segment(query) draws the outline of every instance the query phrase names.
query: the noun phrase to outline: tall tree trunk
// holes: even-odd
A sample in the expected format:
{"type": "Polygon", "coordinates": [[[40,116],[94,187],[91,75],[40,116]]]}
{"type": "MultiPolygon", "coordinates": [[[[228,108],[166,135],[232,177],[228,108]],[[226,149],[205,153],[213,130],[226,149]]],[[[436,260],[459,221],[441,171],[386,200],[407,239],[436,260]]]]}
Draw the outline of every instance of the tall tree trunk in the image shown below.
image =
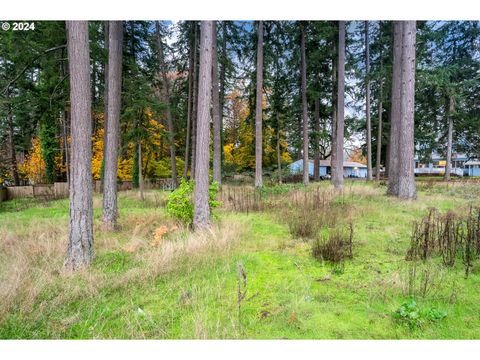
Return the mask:
{"type": "Polygon", "coordinates": [[[337,64],[338,60],[337,56],[338,48],[337,50],[338,36],[338,23],[334,23],[334,29],[336,33],[332,42],[333,43],[332,56],[332,126],[330,160],[331,175],[332,183],[334,178],[336,177],[337,167],[337,126],[337,75],[338,69],[337,64]]]}
{"type": "Polygon", "coordinates": [[[142,155],[142,150],[141,139],[138,143],[138,166],[139,186],[139,196],[141,201],[144,201],[144,187],[142,171],[143,170],[142,167],[143,162],[142,155]]]}
{"type": "Polygon", "coordinates": [[[391,101],[390,132],[388,171],[388,184],[387,195],[398,196],[398,183],[399,151],[398,146],[401,117],[401,102],[402,64],[402,52],[403,30],[403,21],[395,21],[393,24],[393,67],[392,80],[391,101]]]}
{"type": "Polygon", "coordinates": [[[382,139],[383,134],[382,133],[382,129],[383,123],[382,125],[383,105],[383,82],[381,78],[380,81],[380,85],[379,83],[380,88],[379,93],[380,91],[378,102],[378,127],[377,140],[376,163],[376,180],[379,181],[380,179],[381,157],[382,139]]]}
{"type": "Polygon", "coordinates": [[[343,156],[344,134],[344,115],[345,69],[345,21],[339,21],[338,48],[338,74],[337,97],[337,117],[336,140],[336,164],[337,170],[334,175],[333,180],[334,187],[338,189],[342,188],[344,179],[343,156]]]}
{"type": "Polygon", "coordinates": [[[256,106],[255,129],[255,165],[256,163],[255,172],[255,187],[259,188],[263,186],[263,171],[262,167],[263,145],[262,116],[262,107],[263,73],[263,21],[258,21],[257,53],[256,76],[256,106]]]}
{"type": "Polygon", "coordinates": [[[194,218],[193,222],[195,229],[201,229],[210,226],[209,189],[209,144],[210,136],[209,132],[210,126],[210,109],[212,89],[212,49],[213,21],[202,21],[200,35],[201,36],[200,47],[199,85],[198,100],[197,131],[196,154],[194,200],[194,218]]]}
{"type": "Polygon", "coordinates": [[[167,74],[167,70],[165,62],[163,47],[160,30],[160,25],[159,21],[156,21],[156,36],[158,52],[158,58],[160,66],[161,75],[162,81],[162,93],[163,101],[166,105],[166,114],[168,130],[168,134],[170,153],[172,173],[172,181],[175,188],[177,187],[177,178],[176,155],[173,120],[172,117],[170,97],[168,83],[167,74]]]}
{"type": "Polygon", "coordinates": [[[314,180],[319,182],[320,178],[320,152],[319,146],[320,138],[319,140],[320,130],[320,118],[319,120],[320,114],[319,115],[320,109],[320,100],[316,97],[314,104],[314,127],[315,135],[314,158],[314,180]]]}
{"type": "Polygon", "coordinates": [[[303,145],[303,183],[306,187],[309,183],[309,139],[308,124],[307,101],[307,91],[306,68],[306,52],[305,25],[301,24],[301,86],[302,108],[302,123],[303,145]]]}
{"type": "Polygon", "coordinates": [[[212,30],[212,84],[212,104],[213,126],[213,180],[217,182],[221,186],[222,179],[221,172],[222,149],[221,148],[221,125],[220,106],[219,91],[218,66],[217,43],[217,35],[216,22],[214,20],[212,30]]]}
{"type": "MultiPolygon", "coordinates": [[[[15,187],[20,185],[16,155],[16,152],[14,138],[13,116],[11,106],[9,103],[8,106],[7,120],[8,126],[8,141],[9,155],[11,167],[10,167],[12,174],[15,187]]],[[[7,100],[10,96],[10,93],[8,89],[7,94],[7,100]]]]}
{"type": "Polygon", "coordinates": [[[277,142],[276,146],[277,154],[277,167],[279,183],[282,184],[283,179],[282,178],[282,160],[281,155],[280,136],[280,119],[278,111],[276,114],[277,120],[277,142]]]}
{"type": "Polygon", "coordinates": [[[72,126],[71,135],[71,179],[69,195],[70,201],[70,218],[68,247],[65,265],[69,270],[76,270],[89,265],[93,257],[93,226],[92,161],[92,144],[91,135],[92,127],[91,116],[89,39],[88,34],[88,21],[67,21],[67,42],[69,62],[71,117],[72,126]]]}
{"type": "Polygon", "coordinates": [[[109,40],[109,21],[104,21],[104,36],[105,50],[107,54],[105,63],[104,68],[104,138],[102,159],[101,180],[100,189],[103,194],[104,182],[104,177],[105,161],[107,145],[108,138],[107,137],[107,132],[108,110],[108,62],[109,40]]]}
{"type": "Polygon", "coordinates": [[[401,110],[401,119],[399,131],[398,152],[399,156],[398,187],[398,198],[411,200],[416,198],[416,190],[414,172],[414,110],[416,53],[415,55],[416,31],[416,21],[405,21],[403,25],[403,42],[402,63],[401,110]]]}
{"type": "Polygon", "coordinates": [[[67,123],[67,112],[64,108],[61,112],[62,128],[62,135],[64,148],[64,152],[66,171],[66,177],[67,185],[70,184],[69,155],[68,148],[68,144],[67,123]]]}
{"type": "Polygon", "coordinates": [[[192,138],[191,143],[192,149],[191,166],[191,170],[190,175],[191,179],[195,179],[196,153],[196,136],[197,132],[198,100],[198,83],[199,79],[198,68],[198,25],[196,21],[194,23],[195,30],[194,33],[195,34],[194,49],[194,62],[193,85],[193,97],[192,120],[192,138]]]}
{"type": "Polygon", "coordinates": [[[369,77],[370,65],[369,40],[369,25],[368,21],[365,21],[365,55],[366,75],[367,79],[366,84],[366,129],[367,137],[366,135],[367,143],[367,180],[372,180],[372,151],[371,128],[371,122],[370,99],[370,81],[369,77]]]}
{"type": "Polygon", "coordinates": [[[122,59],[123,25],[122,21],[111,21],[109,25],[109,50],[108,81],[108,109],[107,132],[107,144],[105,157],[104,180],[103,209],[103,221],[105,230],[115,230],[118,213],[117,206],[117,179],[118,157],[118,148],[120,121],[121,95],[122,59]]]}
{"type": "Polygon", "coordinates": [[[221,169],[224,161],[224,153],[223,149],[224,143],[223,118],[224,105],[225,101],[226,74],[227,52],[227,22],[222,20],[222,46],[220,66],[220,105],[219,103],[220,108],[219,110],[220,116],[221,150],[221,169]]]}
{"type": "Polygon", "coordinates": [[[455,105],[453,96],[450,96],[449,99],[448,123],[447,146],[447,152],[446,165],[444,179],[446,181],[450,181],[452,166],[451,167],[452,156],[453,130],[453,114],[455,110],[455,105]]]}
{"type": "Polygon", "coordinates": [[[192,85],[193,87],[194,60],[194,56],[193,52],[196,50],[194,49],[195,43],[195,39],[190,42],[189,61],[188,84],[188,94],[187,117],[186,139],[185,146],[184,171],[183,176],[186,180],[188,176],[189,160],[189,153],[191,133],[192,106],[192,100],[193,92],[192,85]]]}

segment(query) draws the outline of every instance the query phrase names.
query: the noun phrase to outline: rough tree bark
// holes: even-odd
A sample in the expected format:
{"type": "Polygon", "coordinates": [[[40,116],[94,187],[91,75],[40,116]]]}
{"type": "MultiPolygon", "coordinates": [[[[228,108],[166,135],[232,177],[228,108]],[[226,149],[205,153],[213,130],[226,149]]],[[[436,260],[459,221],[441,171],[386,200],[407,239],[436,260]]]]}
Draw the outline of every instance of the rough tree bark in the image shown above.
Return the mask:
{"type": "Polygon", "coordinates": [[[194,56],[193,87],[192,124],[192,128],[191,145],[192,149],[190,178],[195,179],[196,153],[196,136],[197,132],[198,94],[198,36],[198,26],[196,20],[194,23],[194,56]]]}
{"type": "MultiPolygon", "coordinates": [[[[383,124],[382,125],[383,105],[383,82],[380,78],[379,90],[378,109],[378,127],[377,140],[376,163],[376,180],[379,181],[380,179],[381,157],[382,137],[383,136],[382,132],[382,128],[383,124]]],[[[382,69],[383,62],[381,58],[380,60],[380,68],[382,69]]],[[[381,57],[381,53],[380,56],[381,57]]]]}
{"type": "Polygon", "coordinates": [[[372,180],[372,151],[371,128],[371,122],[370,99],[370,82],[369,78],[370,64],[369,41],[369,22],[365,20],[365,61],[367,82],[366,83],[366,122],[367,156],[367,180],[372,180]]]}
{"type": "Polygon", "coordinates": [[[193,77],[194,57],[193,53],[195,44],[195,39],[190,42],[189,61],[188,84],[188,93],[187,116],[186,141],[185,144],[184,170],[183,176],[186,180],[188,176],[189,160],[189,153],[191,133],[192,106],[192,102],[193,90],[192,88],[193,84],[193,77]]]}
{"type": "Polygon", "coordinates": [[[217,34],[216,21],[214,21],[212,28],[212,100],[213,131],[213,180],[217,182],[221,186],[222,179],[221,170],[222,153],[221,144],[221,124],[220,107],[219,90],[218,67],[217,42],[217,34]]]}
{"type": "Polygon", "coordinates": [[[104,182],[104,176],[105,158],[107,146],[107,133],[106,128],[107,130],[108,112],[108,60],[109,38],[109,21],[104,21],[104,40],[105,46],[104,48],[107,54],[105,63],[104,68],[104,138],[103,149],[102,162],[103,170],[101,176],[101,186],[100,184],[101,191],[103,194],[104,182]]]}
{"type": "Polygon", "coordinates": [[[263,186],[263,174],[262,165],[263,147],[262,118],[262,100],[263,78],[263,21],[258,21],[257,52],[256,75],[256,106],[255,129],[255,165],[256,163],[255,172],[255,187],[259,188],[263,186]]]}
{"type": "Polygon", "coordinates": [[[402,60],[403,23],[402,21],[401,21],[395,21],[393,24],[393,68],[392,79],[391,102],[390,129],[390,139],[388,151],[388,182],[387,195],[398,196],[398,160],[399,155],[398,150],[398,134],[400,125],[401,117],[400,102],[401,104],[401,90],[402,74],[401,70],[402,60]]]}
{"type": "Polygon", "coordinates": [[[195,229],[200,229],[209,227],[210,223],[209,193],[209,144],[210,136],[209,132],[210,126],[210,109],[212,89],[212,49],[213,21],[202,21],[201,25],[199,80],[198,103],[197,128],[196,159],[195,170],[196,168],[194,195],[194,217],[193,224],[195,229]]]}
{"type": "Polygon", "coordinates": [[[160,25],[159,21],[155,21],[156,33],[156,37],[158,52],[158,59],[160,67],[162,87],[162,95],[163,101],[166,106],[166,114],[168,130],[168,134],[170,153],[172,173],[172,181],[175,188],[177,187],[177,176],[176,155],[174,131],[173,119],[171,109],[170,95],[169,90],[167,74],[167,68],[165,62],[162,39],[160,29],[160,25]]]}
{"type": "Polygon", "coordinates": [[[92,157],[92,145],[91,134],[92,128],[91,115],[89,42],[87,21],[66,21],[69,64],[70,84],[71,119],[72,124],[71,137],[71,179],[69,196],[70,200],[70,218],[68,248],[65,263],[66,269],[77,270],[89,265],[93,257],[93,210],[92,167],[91,163],[92,157]]]}
{"type": "Polygon", "coordinates": [[[399,155],[398,170],[398,197],[402,199],[411,200],[416,198],[416,190],[414,174],[414,107],[415,85],[415,70],[416,58],[415,54],[416,32],[416,21],[405,21],[403,25],[402,48],[402,58],[401,67],[402,71],[401,92],[401,120],[398,134],[399,138],[397,151],[399,155]]]}
{"type": "Polygon", "coordinates": [[[344,174],[343,163],[344,127],[344,115],[345,69],[345,21],[339,21],[338,46],[338,74],[337,97],[337,116],[336,139],[336,168],[337,170],[332,178],[334,187],[337,189],[343,188],[343,178],[344,174]]]}
{"type": "Polygon", "coordinates": [[[309,183],[309,142],[308,123],[307,100],[306,62],[306,51],[305,26],[303,23],[301,26],[301,86],[302,108],[302,124],[303,146],[303,183],[306,187],[309,183]]]}
{"type": "Polygon", "coordinates": [[[110,231],[115,229],[118,214],[117,205],[117,186],[118,146],[120,122],[121,92],[122,60],[123,24],[121,21],[111,21],[109,25],[109,35],[108,96],[108,103],[107,138],[105,158],[104,175],[103,212],[103,222],[105,230],[110,231]]]}
{"type": "Polygon", "coordinates": [[[447,146],[447,152],[446,165],[444,179],[445,181],[449,181],[451,177],[451,168],[452,170],[451,164],[452,154],[453,132],[453,114],[455,110],[455,105],[453,96],[450,96],[449,99],[448,123],[447,146]]]}
{"type": "MultiPolygon", "coordinates": [[[[338,35],[337,33],[335,37],[334,35],[332,54],[332,123],[331,146],[330,164],[331,166],[331,174],[332,184],[334,178],[337,171],[337,150],[337,134],[336,136],[337,128],[337,65],[337,49],[338,35]]],[[[338,33],[338,24],[335,24],[335,32],[338,33]]]]}

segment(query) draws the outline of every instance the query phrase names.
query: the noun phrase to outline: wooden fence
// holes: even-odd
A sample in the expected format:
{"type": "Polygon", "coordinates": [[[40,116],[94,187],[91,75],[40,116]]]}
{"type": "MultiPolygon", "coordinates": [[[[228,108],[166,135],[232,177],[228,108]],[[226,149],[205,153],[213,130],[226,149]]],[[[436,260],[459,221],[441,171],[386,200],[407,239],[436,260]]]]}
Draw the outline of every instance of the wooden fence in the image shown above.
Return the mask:
{"type": "Polygon", "coordinates": [[[7,189],[0,189],[0,203],[7,200],[8,199],[7,196],[7,189]]]}
{"type": "MultiPolygon", "coordinates": [[[[24,186],[7,187],[6,189],[0,189],[0,202],[20,198],[35,198],[49,200],[64,198],[69,197],[69,192],[68,183],[64,182],[57,182],[53,184],[44,184],[24,186]]],[[[151,189],[174,190],[174,185],[172,179],[157,179],[144,181],[144,189],[151,189]]],[[[118,182],[118,191],[123,191],[132,190],[133,186],[131,181],[118,182]]],[[[100,193],[101,191],[101,181],[94,181],[93,188],[95,192],[100,193]]]]}

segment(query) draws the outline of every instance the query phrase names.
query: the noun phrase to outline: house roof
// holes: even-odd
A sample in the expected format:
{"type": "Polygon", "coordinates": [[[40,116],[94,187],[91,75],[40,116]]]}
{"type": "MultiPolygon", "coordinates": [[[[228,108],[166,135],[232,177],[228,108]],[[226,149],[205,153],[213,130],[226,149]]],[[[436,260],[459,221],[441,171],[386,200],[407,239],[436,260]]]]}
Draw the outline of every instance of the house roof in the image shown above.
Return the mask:
{"type": "Polygon", "coordinates": [[[480,165],[480,160],[470,160],[468,161],[463,165],[480,165]]]}
{"type": "MultiPolygon", "coordinates": [[[[348,161],[344,161],[343,163],[343,167],[350,167],[355,168],[353,167],[362,168],[367,168],[367,166],[363,164],[356,162],[348,161]]],[[[331,162],[329,158],[328,160],[320,160],[320,166],[323,167],[329,167],[331,166],[331,162]]],[[[291,164],[292,165],[298,163],[303,163],[303,161],[304,160],[300,159],[291,164]]],[[[309,160],[309,163],[312,164],[314,163],[313,160],[309,160]]]]}

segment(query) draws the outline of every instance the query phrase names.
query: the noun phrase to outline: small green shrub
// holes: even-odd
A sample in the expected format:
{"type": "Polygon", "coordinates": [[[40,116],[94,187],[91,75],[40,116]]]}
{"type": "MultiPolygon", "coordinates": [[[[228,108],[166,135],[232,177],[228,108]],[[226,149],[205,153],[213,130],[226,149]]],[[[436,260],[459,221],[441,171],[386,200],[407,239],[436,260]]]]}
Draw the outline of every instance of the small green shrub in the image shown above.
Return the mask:
{"type": "Polygon", "coordinates": [[[446,312],[438,310],[435,308],[430,308],[422,310],[418,307],[414,299],[413,298],[402,304],[394,313],[392,317],[401,323],[408,325],[410,329],[414,329],[423,325],[427,321],[431,322],[435,322],[441,320],[447,316],[446,312]]]}
{"type": "Polygon", "coordinates": [[[328,235],[323,235],[318,238],[316,238],[312,245],[312,254],[314,258],[321,260],[326,260],[335,263],[339,263],[347,258],[353,258],[353,223],[350,223],[348,227],[338,226],[329,230],[328,235]]]}
{"type": "MultiPolygon", "coordinates": [[[[194,205],[193,200],[194,186],[194,180],[187,181],[182,179],[179,187],[171,193],[168,197],[166,208],[167,213],[173,216],[188,225],[192,225],[194,214],[194,205]]],[[[216,200],[217,195],[219,188],[218,182],[213,182],[209,188],[209,204],[211,209],[219,206],[220,202],[216,200]]]]}

